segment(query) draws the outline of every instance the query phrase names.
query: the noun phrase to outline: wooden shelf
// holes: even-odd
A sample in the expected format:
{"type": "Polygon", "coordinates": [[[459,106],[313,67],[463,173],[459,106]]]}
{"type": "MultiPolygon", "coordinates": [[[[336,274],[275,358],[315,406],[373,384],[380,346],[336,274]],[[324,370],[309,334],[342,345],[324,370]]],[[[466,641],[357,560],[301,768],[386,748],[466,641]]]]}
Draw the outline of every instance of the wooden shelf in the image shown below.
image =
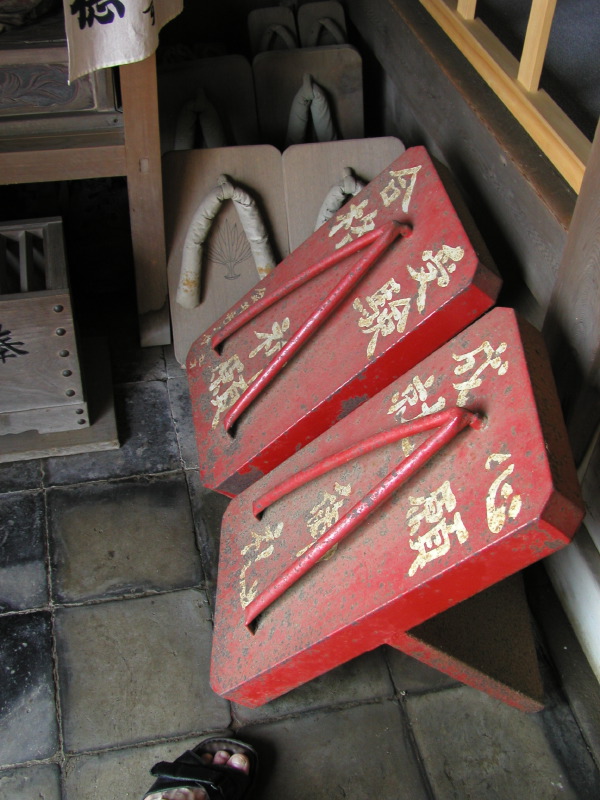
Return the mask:
{"type": "Polygon", "coordinates": [[[101,132],[4,138],[0,140],[0,172],[2,184],[32,183],[50,181],[70,180],[127,175],[124,135],[122,130],[101,132]]]}
{"type": "MultiPolygon", "coordinates": [[[[0,184],[31,183],[123,176],[127,178],[141,345],[145,346],[167,344],[171,341],[168,304],[157,89],[155,55],[145,60],[119,67],[123,112],[87,111],[79,115],[68,114],[28,115],[20,120],[13,115],[0,118],[0,184]]],[[[16,44],[5,39],[2,63],[7,64],[12,60],[7,54],[16,44]]],[[[60,44],[53,32],[52,44],[60,44]]]]}

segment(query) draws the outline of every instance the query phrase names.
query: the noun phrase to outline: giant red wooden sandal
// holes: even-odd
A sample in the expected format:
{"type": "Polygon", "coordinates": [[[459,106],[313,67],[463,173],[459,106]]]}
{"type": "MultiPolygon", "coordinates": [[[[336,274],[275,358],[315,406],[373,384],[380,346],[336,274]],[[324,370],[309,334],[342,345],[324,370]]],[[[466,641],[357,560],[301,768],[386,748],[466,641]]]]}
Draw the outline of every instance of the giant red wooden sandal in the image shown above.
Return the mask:
{"type": "Polygon", "coordinates": [[[472,322],[494,304],[501,282],[470,222],[459,217],[436,167],[423,147],[407,150],[238,302],[193,344],[186,359],[202,484],[234,497],[472,322]]]}
{"type": "Polygon", "coordinates": [[[511,310],[497,307],[332,427],[233,500],[223,518],[210,684],[218,694],[243,705],[258,706],[381,644],[390,645],[523,710],[540,710],[543,693],[530,677],[536,667],[534,646],[519,634],[528,632],[518,593],[499,584],[523,568],[568,544],[583,517],[583,505],[550,367],[540,334],[511,310]],[[517,660],[526,679],[518,684],[502,669],[517,660]]]}

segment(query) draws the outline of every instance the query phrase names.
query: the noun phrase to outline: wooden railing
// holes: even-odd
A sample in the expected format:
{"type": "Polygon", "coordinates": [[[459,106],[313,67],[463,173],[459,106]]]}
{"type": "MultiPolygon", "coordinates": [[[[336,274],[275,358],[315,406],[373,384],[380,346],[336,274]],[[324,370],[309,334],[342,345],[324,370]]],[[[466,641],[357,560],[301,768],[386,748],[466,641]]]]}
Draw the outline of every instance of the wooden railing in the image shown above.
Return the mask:
{"type": "Polygon", "coordinates": [[[529,19],[520,61],[515,58],[476,15],[477,0],[419,0],[422,4],[541,149],[574,190],[579,192],[592,144],[579,129],[539,85],[543,65],[556,4],[556,0],[532,0],[529,19]]]}

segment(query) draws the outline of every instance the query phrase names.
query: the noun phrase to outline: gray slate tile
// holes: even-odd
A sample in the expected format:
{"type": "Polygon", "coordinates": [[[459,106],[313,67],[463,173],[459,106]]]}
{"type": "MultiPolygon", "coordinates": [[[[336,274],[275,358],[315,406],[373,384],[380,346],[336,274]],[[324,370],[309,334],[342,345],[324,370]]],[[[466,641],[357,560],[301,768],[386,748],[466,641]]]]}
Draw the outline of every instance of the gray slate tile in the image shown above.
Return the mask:
{"type": "Polygon", "coordinates": [[[572,780],[567,766],[559,760],[546,733],[541,714],[528,714],[509,707],[474,689],[462,687],[406,699],[407,709],[416,739],[437,800],[454,800],[458,798],[485,798],[489,800],[512,800],[529,797],[538,800],[590,800],[598,796],[598,785],[595,781],[593,765],[589,764],[590,772],[588,781],[578,781],[577,789],[572,780]]]}
{"type": "Polygon", "coordinates": [[[64,800],[134,800],[140,800],[149,789],[155,780],[149,771],[153,764],[163,760],[172,761],[188,749],[194,748],[205,736],[201,735],[193,738],[93,754],[68,758],[65,767],[65,791],[64,800]]]}
{"type": "Polygon", "coordinates": [[[336,797],[346,800],[426,800],[430,797],[417,767],[408,729],[400,708],[395,700],[334,711],[307,714],[291,719],[240,729],[238,736],[254,745],[258,749],[261,767],[256,795],[261,800],[331,800],[336,797]]]}
{"type": "Polygon", "coordinates": [[[0,764],[10,765],[52,757],[57,750],[58,742],[55,709],[50,618],[48,613],[38,612],[29,614],[9,615],[0,617],[0,731],[0,764]]]}
{"type": "Polygon", "coordinates": [[[203,582],[200,555],[195,544],[195,535],[185,477],[180,471],[175,474],[78,485],[47,490],[48,515],[53,571],[53,592],[55,600],[62,602],[74,602],[195,586],[203,582]]]}
{"type": "MultiPolygon", "coordinates": [[[[583,730],[575,718],[574,713],[561,691],[554,684],[555,677],[554,669],[542,659],[545,675],[545,683],[547,690],[544,709],[538,714],[539,722],[543,729],[549,748],[558,760],[565,768],[576,796],[582,800],[600,797],[600,774],[596,752],[590,749],[590,741],[584,737],[583,730]],[[547,673],[551,670],[552,672],[551,681],[547,673]]],[[[593,705],[595,696],[590,695],[589,700],[593,705]]]]}
{"type": "Polygon", "coordinates": [[[39,764],[0,772],[0,797],[10,800],[14,798],[20,800],[61,800],[60,773],[59,767],[55,764],[39,764]]]}
{"type": "Polygon", "coordinates": [[[168,378],[178,378],[186,375],[185,365],[182,366],[177,360],[175,356],[173,344],[164,346],[164,355],[167,373],[168,378]]]}
{"type": "Polygon", "coordinates": [[[181,465],[165,382],[152,381],[147,383],[128,384],[115,390],[115,407],[121,447],[115,450],[46,459],[44,463],[44,482],[46,486],[72,484],[90,481],[145,474],[153,474],[179,469],[181,465]]]}
{"type": "Polygon", "coordinates": [[[208,678],[212,631],[205,594],[194,589],[158,596],[109,602],[90,606],[58,609],[56,622],[59,678],[65,751],[74,753],[192,734],[197,731],[227,728],[231,719],[229,704],[210,690],[208,678]]]}
{"type": "Polygon", "coordinates": [[[117,340],[113,337],[110,342],[110,353],[114,386],[131,382],[166,381],[167,373],[164,355],[162,346],[157,346],[141,348],[135,341],[117,340]]]}
{"type": "Polygon", "coordinates": [[[0,495],[0,612],[39,608],[48,604],[48,591],[45,562],[44,525],[45,520],[43,496],[41,492],[22,492],[0,495]]]}
{"type": "Polygon", "coordinates": [[[327,708],[348,703],[366,702],[377,699],[391,698],[394,691],[382,650],[378,649],[364,654],[260,707],[252,709],[233,703],[234,716],[241,723],[252,723],[281,717],[304,711],[327,708]]]}
{"type": "MultiPolygon", "coordinates": [[[[600,683],[587,658],[553,587],[543,561],[526,570],[525,577],[527,596],[535,620],[541,628],[548,653],[543,653],[540,663],[545,672],[545,677],[551,670],[554,686],[558,680],[568,702],[569,711],[582,733],[592,753],[596,763],[600,765],[600,683]],[[546,664],[548,655],[552,660],[552,666],[546,664]]],[[[569,740],[567,733],[561,736],[565,742],[569,740]]],[[[552,683],[546,678],[546,685],[552,683]]]]}
{"type": "Polygon", "coordinates": [[[192,418],[192,410],[187,378],[185,372],[180,376],[167,381],[173,417],[183,465],[187,469],[198,469],[198,452],[196,442],[195,431],[192,418]]]}
{"type": "Polygon", "coordinates": [[[33,489],[38,489],[42,487],[42,462],[38,459],[0,463],[0,492],[9,492],[33,489]]]}

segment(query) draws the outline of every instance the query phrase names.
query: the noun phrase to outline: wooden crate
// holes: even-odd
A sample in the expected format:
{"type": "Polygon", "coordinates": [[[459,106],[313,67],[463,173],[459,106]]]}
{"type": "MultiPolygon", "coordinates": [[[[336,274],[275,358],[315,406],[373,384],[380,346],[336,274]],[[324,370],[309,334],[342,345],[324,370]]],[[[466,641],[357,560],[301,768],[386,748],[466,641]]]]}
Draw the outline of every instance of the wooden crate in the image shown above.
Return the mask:
{"type": "Polygon", "coordinates": [[[83,388],[68,282],[61,219],[45,218],[0,224],[0,372],[2,388],[0,395],[0,435],[35,431],[45,433],[75,430],[89,426],[89,416],[83,388]]]}

